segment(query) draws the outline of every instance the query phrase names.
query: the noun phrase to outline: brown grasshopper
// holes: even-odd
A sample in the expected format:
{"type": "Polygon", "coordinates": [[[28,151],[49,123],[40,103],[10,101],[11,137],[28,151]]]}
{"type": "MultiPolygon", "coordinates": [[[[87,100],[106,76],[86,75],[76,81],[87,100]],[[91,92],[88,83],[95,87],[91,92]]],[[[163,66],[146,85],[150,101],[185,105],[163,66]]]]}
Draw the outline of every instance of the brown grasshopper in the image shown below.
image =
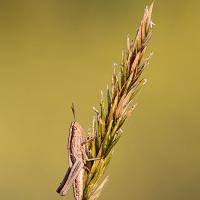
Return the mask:
{"type": "Polygon", "coordinates": [[[90,161],[98,159],[99,158],[89,159],[87,158],[86,151],[85,147],[86,143],[94,139],[95,138],[85,138],[83,134],[84,132],[83,128],[81,126],[76,120],[75,114],[75,110],[73,104],[72,105],[72,110],[74,118],[74,120],[71,124],[69,133],[67,149],[68,151],[68,157],[69,167],[62,181],[56,191],[62,196],[66,195],[66,194],[71,186],[72,184],[73,188],[74,196],[75,200],[82,200],[83,194],[84,182],[84,169],[87,169],[86,165],[86,161],[90,161]]]}

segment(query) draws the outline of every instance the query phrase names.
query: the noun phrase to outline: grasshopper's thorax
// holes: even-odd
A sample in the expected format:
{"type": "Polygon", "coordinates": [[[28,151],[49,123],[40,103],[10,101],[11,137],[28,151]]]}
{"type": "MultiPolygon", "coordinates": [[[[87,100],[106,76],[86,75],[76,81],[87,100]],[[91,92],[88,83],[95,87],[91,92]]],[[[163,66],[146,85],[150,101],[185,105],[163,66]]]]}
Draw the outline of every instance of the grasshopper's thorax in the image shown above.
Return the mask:
{"type": "Polygon", "coordinates": [[[76,160],[77,159],[83,159],[83,148],[84,148],[82,144],[84,139],[83,138],[83,129],[79,123],[77,122],[72,122],[71,128],[72,132],[70,144],[70,151],[71,157],[73,164],[76,160]]]}

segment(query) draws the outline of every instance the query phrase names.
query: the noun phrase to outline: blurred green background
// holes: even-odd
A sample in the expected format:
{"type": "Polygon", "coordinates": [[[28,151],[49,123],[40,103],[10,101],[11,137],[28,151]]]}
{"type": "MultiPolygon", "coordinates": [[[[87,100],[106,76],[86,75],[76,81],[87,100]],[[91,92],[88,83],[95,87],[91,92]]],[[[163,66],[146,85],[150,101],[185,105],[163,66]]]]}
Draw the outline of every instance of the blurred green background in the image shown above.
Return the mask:
{"type": "MultiPolygon", "coordinates": [[[[126,36],[129,32],[134,37],[146,4],[152,3],[144,0],[90,0],[80,1],[59,0],[11,1],[0,1],[0,169],[0,199],[39,200],[50,200],[61,199],[54,191],[63,177],[66,167],[66,138],[72,116],[70,108],[72,101],[76,104],[79,121],[87,131],[90,125],[93,113],[92,106],[97,106],[100,98],[100,90],[105,88],[111,77],[113,62],[120,62],[122,49],[126,43],[126,36]]],[[[136,99],[138,106],[134,114],[124,126],[124,134],[117,146],[109,170],[110,180],[100,199],[172,200],[200,200],[200,194],[200,95],[200,70],[199,59],[200,47],[200,14],[199,9],[200,1],[194,0],[187,1],[157,0],[154,5],[153,20],[156,25],[149,49],[155,53],[145,74],[149,82],[139,94],[136,99]]],[[[72,199],[71,191],[69,196],[62,199],[72,199]]]]}

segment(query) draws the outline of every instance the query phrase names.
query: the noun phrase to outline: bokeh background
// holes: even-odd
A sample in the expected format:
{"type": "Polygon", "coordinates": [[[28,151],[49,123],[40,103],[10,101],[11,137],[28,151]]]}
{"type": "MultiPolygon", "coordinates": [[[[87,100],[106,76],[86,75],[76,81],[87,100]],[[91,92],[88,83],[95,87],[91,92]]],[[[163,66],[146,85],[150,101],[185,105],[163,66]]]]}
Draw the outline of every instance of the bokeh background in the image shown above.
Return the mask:
{"type": "MultiPolygon", "coordinates": [[[[120,62],[122,49],[126,43],[126,37],[128,33],[134,37],[146,4],[152,3],[144,0],[84,0],[64,0],[4,1],[0,0],[0,7],[0,199],[13,200],[55,200],[61,199],[54,191],[63,177],[66,167],[66,138],[72,116],[70,108],[72,101],[76,104],[79,121],[87,131],[91,123],[93,114],[92,105],[98,106],[100,97],[100,90],[106,88],[106,84],[110,82],[113,62],[120,62]]],[[[117,146],[109,170],[110,180],[101,197],[102,200],[110,199],[117,200],[126,199],[149,200],[200,200],[200,194],[200,75],[199,55],[200,51],[200,14],[199,9],[200,1],[196,0],[185,1],[177,0],[156,0],[152,17],[156,25],[149,48],[154,54],[149,67],[144,75],[148,79],[148,83],[134,100],[139,104],[134,114],[124,126],[124,134],[117,146]]],[[[62,199],[73,199],[71,192],[68,196],[62,199]]]]}

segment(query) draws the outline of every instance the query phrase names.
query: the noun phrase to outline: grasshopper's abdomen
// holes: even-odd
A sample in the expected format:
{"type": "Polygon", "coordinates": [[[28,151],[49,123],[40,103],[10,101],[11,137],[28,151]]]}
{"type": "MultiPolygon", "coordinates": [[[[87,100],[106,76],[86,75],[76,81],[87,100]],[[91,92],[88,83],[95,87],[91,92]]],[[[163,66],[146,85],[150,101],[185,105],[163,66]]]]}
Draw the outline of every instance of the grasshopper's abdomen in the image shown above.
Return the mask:
{"type": "Polygon", "coordinates": [[[75,180],[73,184],[73,188],[74,196],[75,200],[82,200],[83,194],[83,185],[84,173],[84,169],[82,169],[79,174],[75,180]]]}

